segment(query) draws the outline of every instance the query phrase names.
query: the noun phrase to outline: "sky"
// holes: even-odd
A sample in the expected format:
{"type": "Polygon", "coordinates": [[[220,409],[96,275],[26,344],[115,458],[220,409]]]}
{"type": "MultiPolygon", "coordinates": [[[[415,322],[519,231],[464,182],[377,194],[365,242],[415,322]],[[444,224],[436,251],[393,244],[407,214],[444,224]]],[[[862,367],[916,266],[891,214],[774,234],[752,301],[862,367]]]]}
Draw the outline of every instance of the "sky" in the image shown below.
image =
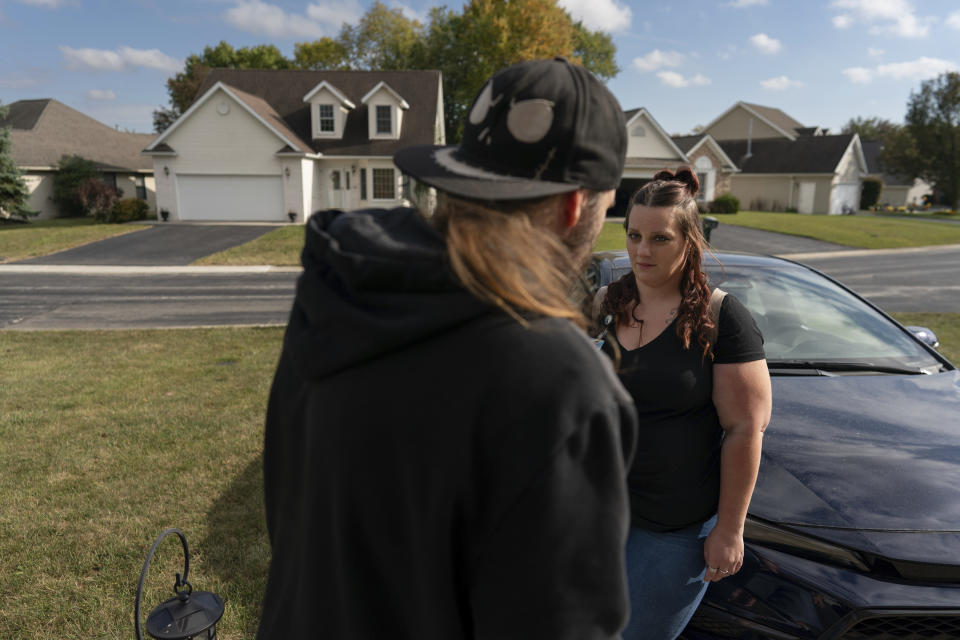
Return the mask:
{"type": "MultiPolygon", "coordinates": [[[[960,0],[699,0],[640,2],[617,0],[557,0],[589,28],[612,34],[620,73],[607,84],[626,110],[643,106],[669,134],[685,134],[711,122],[739,100],[781,109],[804,125],[825,127],[836,133],[852,117],[878,117],[902,123],[911,91],[918,90],[922,81],[960,67],[960,0]]],[[[144,133],[152,132],[152,111],[168,104],[165,80],[182,68],[185,57],[224,40],[235,47],[272,43],[290,58],[295,43],[338,34],[342,23],[356,23],[374,0],[0,0],[0,104],[22,99],[54,98],[112,127],[144,133]]],[[[383,0],[386,4],[424,22],[431,7],[446,4],[435,0],[383,0]]],[[[459,11],[461,0],[445,3],[459,11]]]]}

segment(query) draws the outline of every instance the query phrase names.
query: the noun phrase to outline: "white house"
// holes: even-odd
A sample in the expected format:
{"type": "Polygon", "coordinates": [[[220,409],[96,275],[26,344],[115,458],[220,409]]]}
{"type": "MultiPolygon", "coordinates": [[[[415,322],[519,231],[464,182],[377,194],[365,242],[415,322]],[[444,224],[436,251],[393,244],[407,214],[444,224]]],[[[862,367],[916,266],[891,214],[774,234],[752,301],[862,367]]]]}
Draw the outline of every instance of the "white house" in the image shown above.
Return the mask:
{"type": "Polygon", "coordinates": [[[201,86],[196,101],[142,152],[152,157],[157,183],[157,209],[174,221],[304,221],[315,211],[330,208],[392,207],[410,200],[406,182],[392,162],[393,152],[408,145],[444,143],[443,104],[440,73],[436,71],[328,71],[212,69],[201,86]]]}

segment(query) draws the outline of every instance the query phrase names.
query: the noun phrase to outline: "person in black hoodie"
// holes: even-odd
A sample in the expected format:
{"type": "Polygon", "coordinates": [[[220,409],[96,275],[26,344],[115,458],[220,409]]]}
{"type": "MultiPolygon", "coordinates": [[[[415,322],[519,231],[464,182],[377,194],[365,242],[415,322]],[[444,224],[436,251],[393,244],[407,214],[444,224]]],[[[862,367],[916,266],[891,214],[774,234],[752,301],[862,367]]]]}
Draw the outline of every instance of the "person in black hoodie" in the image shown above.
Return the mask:
{"type": "Polygon", "coordinates": [[[264,458],[266,513],[272,556],[258,638],[389,639],[393,640],[603,640],[617,638],[629,612],[623,554],[629,518],[625,477],[636,438],[636,412],[608,363],[585,335],[581,302],[572,295],[621,175],[626,147],[626,121],[614,96],[584,68],[558,59],[521,63],[494,74],[475,100],[459,147],[413,147],[399,151],[394,159],[401,170],[441,192],[432,219],[412,209],[317,212],[307,221],[303,266],[267,410],[264,458]]]}

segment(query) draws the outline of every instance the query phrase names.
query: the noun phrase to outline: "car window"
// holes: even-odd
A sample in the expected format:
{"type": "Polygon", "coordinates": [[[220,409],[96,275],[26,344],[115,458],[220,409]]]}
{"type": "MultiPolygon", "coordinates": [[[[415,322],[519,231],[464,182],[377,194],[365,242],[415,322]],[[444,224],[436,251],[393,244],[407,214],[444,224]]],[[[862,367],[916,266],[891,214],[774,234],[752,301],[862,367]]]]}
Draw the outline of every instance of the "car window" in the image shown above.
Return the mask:
{"type": "Polygon", "coordinates": [[[768,360],[818,360],[883,361],[922,365],[935,362],[931,355],[910,336],[889,320],[858,298],[816,273],[801,267],[766,268],[756,266],[744,267],[736,265],[710,271],[711,282],[736,296],[751,312],[764,336],[764,347],[768,360]]]}

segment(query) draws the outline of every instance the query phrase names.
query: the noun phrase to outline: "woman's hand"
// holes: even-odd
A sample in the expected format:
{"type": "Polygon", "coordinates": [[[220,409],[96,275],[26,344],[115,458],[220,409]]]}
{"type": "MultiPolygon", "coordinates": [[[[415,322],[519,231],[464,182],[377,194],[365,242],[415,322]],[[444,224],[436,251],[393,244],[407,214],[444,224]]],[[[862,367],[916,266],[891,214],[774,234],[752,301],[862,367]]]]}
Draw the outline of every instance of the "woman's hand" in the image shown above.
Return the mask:
{"type": "Polygon", "coordinates": [[[715,527],[708,536],[704,544],[704,556],[706,567],[704,582],[715,582],[737,573],[743,565],[744,545],[742,535],[739,530],[730,531],[724,530],[719,527],[715,527]]]}

